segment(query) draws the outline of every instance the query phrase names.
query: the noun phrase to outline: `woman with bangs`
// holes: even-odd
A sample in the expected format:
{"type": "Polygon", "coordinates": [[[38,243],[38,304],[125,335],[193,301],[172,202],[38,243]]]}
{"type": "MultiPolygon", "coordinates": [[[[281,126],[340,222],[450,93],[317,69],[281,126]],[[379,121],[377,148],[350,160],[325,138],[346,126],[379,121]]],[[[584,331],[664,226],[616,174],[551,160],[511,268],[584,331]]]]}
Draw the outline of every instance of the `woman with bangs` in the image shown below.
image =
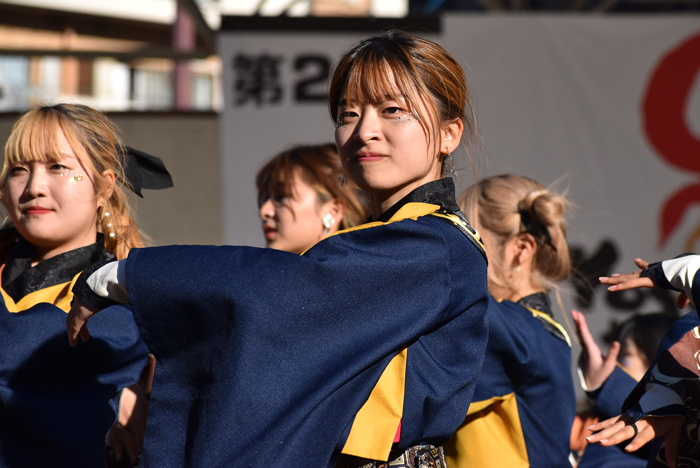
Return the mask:
{"type": "Polygon", "coordinates": [[[106,465],[105,436],[114,422],[121,388],[136,384],[120,396],[130,400],[121,407],[130,413],[143,412],[141,422],[121,414],[120,423],[112,432],[112,445],[121,457],[124,450],[134,462],[145,428],[144,389],[138,383],[149,354],[125,307],[95,324],[95,341],[82,349],[71,348],[62,333],[73,296],[73,288],[78,275],[89,266],[127,257],[130,248],[143,246],[143,239],[130,213],[128,200],[119,182],[131,187],[125,176],[121,160],[128,151],[121,143],[111,122],[101,113],[82,105],[59,104],[34,109],[23,115],[15,125],[5,147],[4,165],[0,178],[0,196],[12,225],[0,232],[0,257],[2,308],[0,318],[3,334],[0,349],[0,465],[5,466],[97,467],[106,465]]]}
{"type": "MultiPolygon", "coordinates": [[[[482,244],[455,202],[453,180],[444,177],[463,138],[469,144],[475,137],[475,123],[464,73],[460,65],[438,44],[397,31],[392,31],[359,42],[340,58],[330,84],[329,102],[336,143],[347,178],[369,194],[371,221],[326,237],[301,255],[276,250],[241,247],[180,246],[133,250],[127,259],[84,272],[79,281],[82,287],[67,322],[70,341],[79,346],[78,335],[89,343],[88,318],[115,303],[129,304],[142,336],[158,362],[149,411],[149,426],[142,463],[166,466],[387,466],[445,466],[442,447],[461,423],[473,393],[487,341],[487,264],[482,244]]],[[[97,315],[110,315],[112,308],[97,315]]]]}
{"type": "Polygon", "coordinates": [[[325,237],[338,231],[358,225],[367,219],[366,195],[353,186],[346,185],[343,179],[343,169],[334,143],[320,145],[298,146],[278,154],[261,169],[256,178],[258,197],[259,214],[263,224],[263,230],[268,248],[300,254],[325,237]]]}

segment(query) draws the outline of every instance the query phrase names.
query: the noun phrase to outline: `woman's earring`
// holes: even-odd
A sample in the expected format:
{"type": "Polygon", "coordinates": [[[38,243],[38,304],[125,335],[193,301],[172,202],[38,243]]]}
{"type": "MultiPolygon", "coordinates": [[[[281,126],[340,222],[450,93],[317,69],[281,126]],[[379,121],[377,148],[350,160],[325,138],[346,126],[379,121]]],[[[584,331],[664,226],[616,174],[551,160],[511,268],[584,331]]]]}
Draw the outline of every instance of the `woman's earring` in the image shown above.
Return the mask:
{"type": "Polygon", "coordinates": [[[336,221],[334,217],[329,213],[323,217],[322,222],[324,227],[323,232],[323,234],[327,234],[329,231],[331,227],[335,222],[336,221]]]}
{"type": "Polygon", "coordinates": [[[106,226],[109,231],[108,236],[112,239],[116,237],[116,235],[113,231],[112,227],[113,227],[111,220],[110,214],[106,209],[105,204],[106,203],[102,202],[103,210],[103,218],[107,218],[106,221],[106,226]]]}
{"type": "Polygon", "coordinates": [[[447,165],[449,175],[453,177],[454,178],[458,178],[459,176],[456,170],[454,165],[454,161],[450,152],[449,151],[448,147],[446,145],[445,150],[446,148],[444,159],[447,165]]]}
{"type": "Polygon", "coordinates": [[[344,170],[343,175],[343,177],[341,183],[342,186],[345,186],[347,182],[347,174],[344,170]]]}

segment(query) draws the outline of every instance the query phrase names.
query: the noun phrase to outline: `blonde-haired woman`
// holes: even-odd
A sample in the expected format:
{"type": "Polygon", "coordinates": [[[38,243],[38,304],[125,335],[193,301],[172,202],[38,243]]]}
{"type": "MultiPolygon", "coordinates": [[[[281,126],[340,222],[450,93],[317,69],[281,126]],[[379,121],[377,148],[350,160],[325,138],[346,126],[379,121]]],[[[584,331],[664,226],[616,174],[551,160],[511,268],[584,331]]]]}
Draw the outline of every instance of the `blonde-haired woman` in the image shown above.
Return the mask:
{"type": "Polygon", "coordinates": [[[126,309],[120,310],[100,324],[96,342],[83,350],[71,349],[62,335],[76,277],[86,268],[97,263],[125,257],[132,247],[143,246],[143,239],[130,213],[124,186],[139,192],[141,188],[157,188],[171,185],[169,176],[157,159],[123,146],[112,123],[101,113],[84,105],[60,104],[32,109],[17,121],[5,146],[4,165],[0,178],[0,194],[12,225],[0,232],[0,262],[3,304],[0,316],[3,338],[0,344],[0,457],[3,466],[105,466],[105,435],[114,422],[117,391],[138,381],[149,355],[126,309]],[[125,173],[140,176],[143,165],[155,168],[155,184],[141,184],[142,177],[127,178],[125,173]]]}
{"type": "Polygon", "coordinates": [[[484,365],[478,379],[473,401],[466,420],[446,449],[448,467],[506,466],[511,467],[561,467],[568,465],[570,433],[575,414],[575,397],[570,367],[571,357],[569,337],[561,325],[553,319],[548,293],[559,282],[569,277],[571,268],[564,216],[566,201],[562,196],[547,189],[536,181],[518,175],[502,175],[484,179],[464,192],[458,199],[459,204],[480,233],[489,257],[488,288],[492,298],[489,308],[489,338],[484,365]]]}

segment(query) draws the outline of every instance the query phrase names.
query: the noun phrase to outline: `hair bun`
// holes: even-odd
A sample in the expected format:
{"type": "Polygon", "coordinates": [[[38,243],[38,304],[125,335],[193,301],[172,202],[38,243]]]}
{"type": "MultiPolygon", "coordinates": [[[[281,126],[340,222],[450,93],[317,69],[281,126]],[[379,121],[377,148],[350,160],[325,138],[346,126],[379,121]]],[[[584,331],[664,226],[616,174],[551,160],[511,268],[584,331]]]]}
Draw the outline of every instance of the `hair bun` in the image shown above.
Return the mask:
{"type": "Polygon", "coordinates": [[[565,227],[564,214],[567,203],[563,196],[547,190],[538,190],[530,193],[519,205],[519,209],[525,209],[538,219],[540,223],[548,228],[555,228],[561,226],[565,227]]]}

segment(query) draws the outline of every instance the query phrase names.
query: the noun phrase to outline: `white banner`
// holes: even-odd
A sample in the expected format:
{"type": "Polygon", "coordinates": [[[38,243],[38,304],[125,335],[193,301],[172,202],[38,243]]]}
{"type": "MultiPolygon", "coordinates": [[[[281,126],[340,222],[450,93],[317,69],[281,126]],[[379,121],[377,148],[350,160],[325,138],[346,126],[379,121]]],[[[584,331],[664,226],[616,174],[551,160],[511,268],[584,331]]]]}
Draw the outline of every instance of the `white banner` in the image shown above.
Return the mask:
{"type": "MultiPolygon", "coordinates": [[[[429,37],[439,42],[465,66],[475,100],[483,146],[478,162],[479,177],[507,172],[529,176],[547,185],[559,180],[559,188],[569,188],[570,209],[569,240],[583,275],[595,286],[598,274],[631,271],[635,256],[655,262],[698,247],[700,232],[700,28],[696,16],[497,16],[445,15],[441,35],[429,37]]],[[[258,169],[275,154],[295,144],[320,143],[333,140],[333,129],[322,97],[326,88],[322,75],[342,51],[363,34],[301,33],[264,32],[220,33],[220,53],[225,66],[224,81],[226,105],[221,123],[225,242],[264,246],[257,210],[254,177],[258,169]]],[[[600,335],[615,321],[625,320],[630,313],[672,310],[672,296],[656,290],[610,294],[600,285],[592,289],[571,288],[565,305],[586,311],[594,333],[600,335]]],[[[458,182],[461,189],[474,182],[474,176],[465,169],[458,182]]]]}

